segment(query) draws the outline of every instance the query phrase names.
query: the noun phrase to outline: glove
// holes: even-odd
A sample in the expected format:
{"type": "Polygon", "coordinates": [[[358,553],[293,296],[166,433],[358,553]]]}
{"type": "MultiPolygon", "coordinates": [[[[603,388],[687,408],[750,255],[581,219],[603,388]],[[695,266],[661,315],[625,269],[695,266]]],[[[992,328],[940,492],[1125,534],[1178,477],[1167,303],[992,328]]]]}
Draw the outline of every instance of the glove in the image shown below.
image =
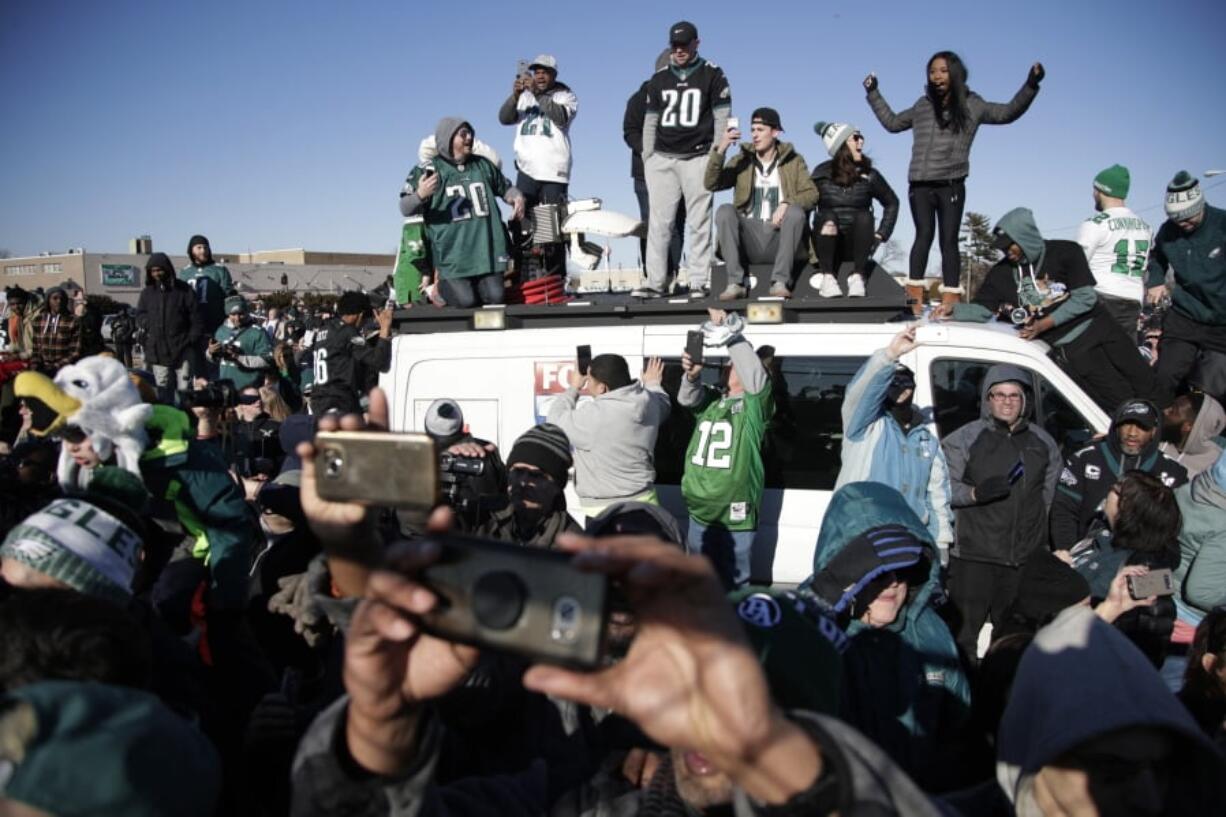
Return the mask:
{"type": "Polygon", "coordinates": [[[993,476],[984,480],[973,489],[976,502],[981,504],[992,502],[1006,498],[1011,492],[1011,488],[1006,477],[1002,476],[993,476]]]}
{"type": "Polygon", "coordinates": [[[864,79],[863,84],[866,92],[870,93],[878,88],[878,80],[875,74],[871,73],[864,79]]]}
{"type": "Polygon", "coordinates": [[[1032,87],[1037,89],[1045,76],[1045,70],[1041,63],[1037,62],[1031,67],[1028,77],[1027,83],[1032,87]]]}

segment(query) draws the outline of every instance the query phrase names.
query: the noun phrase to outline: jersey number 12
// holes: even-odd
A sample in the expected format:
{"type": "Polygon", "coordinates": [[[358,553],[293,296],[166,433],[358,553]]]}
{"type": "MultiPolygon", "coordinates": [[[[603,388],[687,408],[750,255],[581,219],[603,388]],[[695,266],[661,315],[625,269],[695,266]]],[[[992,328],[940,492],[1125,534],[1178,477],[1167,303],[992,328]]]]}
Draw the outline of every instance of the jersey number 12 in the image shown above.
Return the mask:
{"type": "Polygon", "coordinates": [[[731,423],[725,420],[715,421],[706,420],[699,425],[698,430],[700,437],[699,442],[691,459],[693,465],[724,469],[731,468],[731,450],[733,437],[733,428],[731,423]]]}

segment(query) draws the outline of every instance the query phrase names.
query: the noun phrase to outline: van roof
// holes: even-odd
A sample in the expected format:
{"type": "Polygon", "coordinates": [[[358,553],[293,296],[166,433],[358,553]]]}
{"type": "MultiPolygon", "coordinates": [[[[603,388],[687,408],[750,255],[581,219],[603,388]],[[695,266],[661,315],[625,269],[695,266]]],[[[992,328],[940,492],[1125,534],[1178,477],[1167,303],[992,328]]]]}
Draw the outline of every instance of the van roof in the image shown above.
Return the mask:
{"type": "Polygon", "coordinates": [[[784,323],[882,323],[904,317],[905,299],[899,286],[897,295],[823,300],[796,298],[788,299],[763,297],[724,303],[712,298],[700,300],[683,297],[643,300],[626,296],[608,296],[549,305],[505,305],[466,309],[421,305],[394,312],[394,325],[400,332],[409,334],[469,331],[473,326],[473,314],[499,310],[504,316],[506,330],[553,327],[599,327],[627,324],[688,324],[697,322],[710,306],[743,313],[749,303],[781,303],[784,323]]]}

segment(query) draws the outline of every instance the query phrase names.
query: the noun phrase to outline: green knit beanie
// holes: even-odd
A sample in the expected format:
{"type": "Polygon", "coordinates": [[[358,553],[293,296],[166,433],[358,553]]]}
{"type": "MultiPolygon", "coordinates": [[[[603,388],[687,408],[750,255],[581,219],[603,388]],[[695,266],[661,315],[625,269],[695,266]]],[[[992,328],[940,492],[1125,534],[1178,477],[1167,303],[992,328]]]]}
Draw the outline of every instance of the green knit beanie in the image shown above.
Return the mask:
{"type": "Polygon", "coordinates": [[[1127,168],[1117,163],[1100,172],[1094,179],[1094,187],[1103,194],[1114,198],[1125,199],[1128,195],[1130,184],[1130,174],[1127,168]]]}

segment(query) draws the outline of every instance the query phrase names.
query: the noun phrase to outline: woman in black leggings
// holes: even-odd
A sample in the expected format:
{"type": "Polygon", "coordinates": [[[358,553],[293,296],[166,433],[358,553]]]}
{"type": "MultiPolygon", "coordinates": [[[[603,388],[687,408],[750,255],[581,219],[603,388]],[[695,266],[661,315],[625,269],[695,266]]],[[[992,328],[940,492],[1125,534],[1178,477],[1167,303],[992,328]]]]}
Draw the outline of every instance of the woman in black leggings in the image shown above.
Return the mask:
{"type": "Polygon", "coordinates": [[[957,302],[964,291],[960,285],[960,258],[957,243],[965,202],[965,179],[969,172],[969,153],[977,128],[982,124],[1007,124],[1021,117],[1033,102],[1046,71],[1037,61],[1031,68],[1025,84],[1008,103],[989,103],[966,87],[968,72],[960,58],[951,51],[940,51],[928,60],[926,93],[909,109],[895,113],[881,95],[875,74],[869,74],[864,81],[870,106],[884,128],[892,133],[913,129],[913,148],[909,171],[909,198],[916,234],[910,257],[908,297],[914,300],[913,312],[922,313],[924,288],[922,283],[931,244],[938,227],[942,260],[942,302],[957,302]]]}

